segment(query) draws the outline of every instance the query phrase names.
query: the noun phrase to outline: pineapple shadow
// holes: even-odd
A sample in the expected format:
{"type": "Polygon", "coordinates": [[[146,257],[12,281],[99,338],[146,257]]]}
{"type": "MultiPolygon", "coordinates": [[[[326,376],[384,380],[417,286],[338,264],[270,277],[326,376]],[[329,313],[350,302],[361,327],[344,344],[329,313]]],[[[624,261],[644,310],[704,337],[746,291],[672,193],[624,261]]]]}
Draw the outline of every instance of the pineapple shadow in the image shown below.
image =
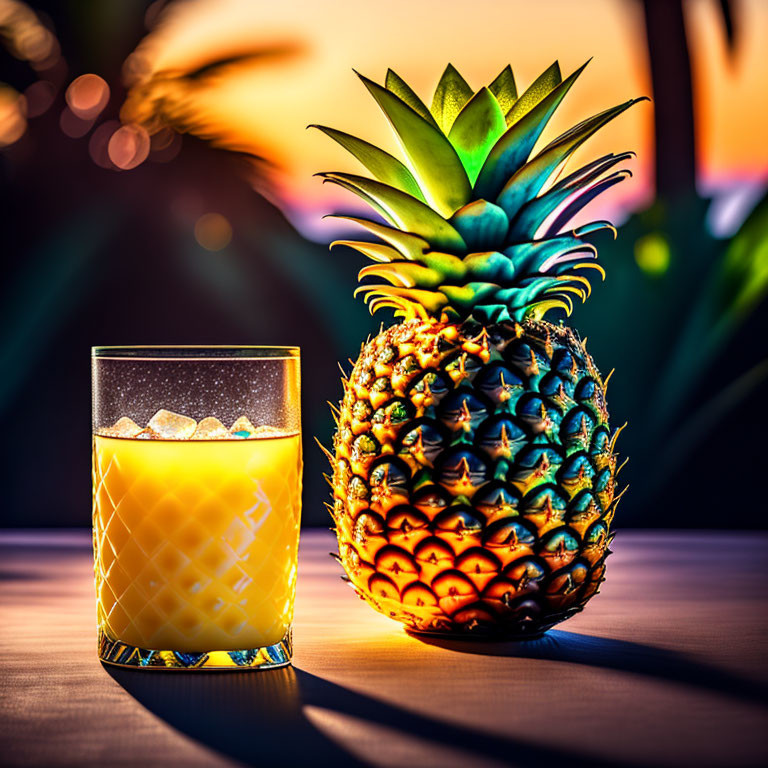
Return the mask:
{"type": "Polygon", "coordinates": [[[715,666],[694,660],[680,653],[644,644],[558,630],[550,630],[536,639],[487,641],[478,639],[461,639],[408,632],[408,634],[426,644],[461,653],[563,662],[630,673],[665,681],[694,687],[747,702],[768,705],[768,685],[744,677],[715,666]]]}
{"type": "Polygon", "coordinates": [[[148,672],[103,665],[107,673],[145,708],[180,732],[221,755],[248,765],[321,766],[363,766],[371,764],[319,731],[306,716],[305,707],[317,707],[390,729],[398,733],[467,752],[470,766],[472,755],[493,758],[504,764],[534,768],[566,763],[573,768],[603,768],[635,765],[559,749],[519,739],[495,735],[406,710],[292,667],[258,672],[208,672],[191,674],[180,672],[148,672]]]}

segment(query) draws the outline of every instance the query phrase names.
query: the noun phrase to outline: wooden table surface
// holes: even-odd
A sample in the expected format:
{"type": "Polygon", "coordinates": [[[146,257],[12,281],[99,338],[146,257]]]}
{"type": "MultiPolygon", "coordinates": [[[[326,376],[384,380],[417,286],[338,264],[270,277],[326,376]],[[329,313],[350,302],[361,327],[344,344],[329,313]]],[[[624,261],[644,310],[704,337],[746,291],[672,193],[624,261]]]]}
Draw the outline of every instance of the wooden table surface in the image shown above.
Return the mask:
{"type": "Polygon", "coordinates": [[[619,532],[602,593],[583,612],[540,640],[518,643],[426,642],[407,635],[400,626],[371,610],[339,579],[340,569],[328,555],[335,543],[328,532],[308,531],[302,537],[295,629],[294,667],[264,672],[178,673],[125,670],[101,666],[95,655],[95,617],[89,532],[0,532],[0,766],[223,766],[249,764],[264,766],[325,765],[438,766],[759,766],[768,762],[768,662],[766,658],[768,535],[619,532]]]}

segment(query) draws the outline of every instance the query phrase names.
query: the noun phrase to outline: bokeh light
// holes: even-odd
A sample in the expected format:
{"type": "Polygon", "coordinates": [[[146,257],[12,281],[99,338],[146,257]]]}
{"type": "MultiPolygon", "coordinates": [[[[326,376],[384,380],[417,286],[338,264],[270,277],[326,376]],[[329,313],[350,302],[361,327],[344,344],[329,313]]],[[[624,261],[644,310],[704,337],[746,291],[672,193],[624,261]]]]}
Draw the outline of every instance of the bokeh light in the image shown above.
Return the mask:
{"type": "Polygon", "coordinates": [[[50,29],[43,24],[35,12],[27,5],[16,0],[0,0],[0,22],[1,38],[10,52],[18,59],[28,62],[35,70],[42,71],[54,66],[61,60],[61,51],[58,40],[50,29]]]}
{"type": "Polygon", "coordinates": [[[0,85],[0,147],[7,146],[17,141],[24,133],[26,129],[25,104],[24,97],[9,86],[0,85]]]}
{"type": "Polygon", "coordinates": [[[116,167],[123,170],[129,170],[138,166],[147,158],[150,148],[150,139],[146,130],[141,126],[134,124],[126,124],[117,129],[110,138],[108,144],[108,152],[109,158],[116,167]]]}
{"type": "Polygon", "coordinates": [[[60,48],[56,38],[29,6],[16,0],[0,0],[0,25],[5,44],[15,57],[28,62],[37,70],[44,70],[56,64],[60,57],[60,48]]]}
{"type": "Polygon", "coordinates": [[[68,87],[66,93],[66,101],[74,115],[84,120],[91,120],[98,116],[108,103],[111,90],[105,80],[97,75],[88,73],[78,77],[68,87]]]}
{"type": "Polygon", "coordinates": [[[669,268],[671,259],[670,246],[666,238],[661,233],[649,233],[638,240],[635,244],[634,254],[636,262],[642,271],[651,276],[657,277],[663,275],[669,268]]]}
{"type": "Polygon", "coordinates": [[[119,168],[111,161],[108,150],[110,140],[114,133],[119,129],[120,125],[119,121],[115,120],[109,120],[97,127],[93,133],[89,142],[89,153],[93,162],[100,167],[110,170],[119,170],[119,168]]]}
{"type": "Polygon", "coordinates": [[[55,48],[55,40],[50,32],[41,25],[29,25],[20,30],[15,40],[15,45],[16,51],[20,58],[27,60],[33,63],[39,63],[45,61],[50,58],[55,48]]]}
{"type": "Polygon", "coordinates": [[[163,128],[152,136],[150,140],[150,159],[155,162],[159,162],[163,163],[172,161],[179,154],[182,144],[182,136],[169,128],[163,128]]]}
{"type": "Polygon", "coordinates": [[[83,119],[78,116],[67,107],[61,113],[59,122],[61,130],[67,136],[75,139],[84,137],[94,124],[94,120],[89,120],[83,119]]]}
{"type": "Polygon", "coordinates": [[[29,118],[37,117],[45,113],[52,105],[56,96],[56,88],[53,83],[46,80],[40,80],[31,84],[24,92],[24,96],[27,106],[26,113],[29,118]]]}
{"type": "Polygon", "coordinates": [[[174,143],[174,139],[178,134],[169,128],[163,128],[151,137],[151,152],[157,152],[165,150],[174,143]]]}
{"type": "Polygon", "coordinates": [[[180,188],[176,193],[174,197],[168,202],[168,211],[175,220],[181,229],[186,230],[194,227],[195,222],[206,212],[207,208],[200,190],[188,188],[180,188]]]}
{"type": "Polygon", "coordinates": [[[228,220],[222,215],[218,213],[210,212],[201,216],[196,222],[194,228],[194,236],[199,245],[210,251],[219,251],[226,247],[230,242],[232,238],[232,229],[228,220]]]}

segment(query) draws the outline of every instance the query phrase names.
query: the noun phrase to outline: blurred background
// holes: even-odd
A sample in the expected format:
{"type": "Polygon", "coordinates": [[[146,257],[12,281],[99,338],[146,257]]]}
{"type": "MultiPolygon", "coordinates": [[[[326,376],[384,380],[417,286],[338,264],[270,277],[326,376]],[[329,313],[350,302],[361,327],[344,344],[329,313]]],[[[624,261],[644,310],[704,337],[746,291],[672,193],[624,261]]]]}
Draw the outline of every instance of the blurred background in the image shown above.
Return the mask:
{"type": "Polygon", "coordinates": [[[631,459],[622,476],[631,484],[616,521],[626,527],[766,528],[765,471],[768,424],[768,230],[768,3],[763,0],[605,0],[475,1],[441,0],[388,0],[385,10],[371,3],[231,0],[0,2],[0,227],[3,261],[0,337],[0,417],[3,425],[1,526],[51,527],[90,524],[90,345],[185,343],[299,344],[303,350],[306,525],[327,526],[325,459],[311,437],[330,443],[332,423],[326,401],[340,398],[338,362],[357,357],[361,340],[380,326],[352,296],[361,257],[342,247],[329,254],[327,244],[342,233],[322,214],[356,211],[354,199],[312,177],[319,170],[355,170],[342,149],[305,125],[325,123],[391,148],[387,125],[351,69],[380,80],[391,66],[423,95],[430,94],[448,60],[477,88],[511,63],[523,88],[557,58],[566,72],[595,57],[549,128],[549,138],[578,120],[633,96],[653,97],[608,126],[582,148],[574,163],[612,151],[634,150],[633,176],[588,210],[589,218],[611,218],[620,228],[618,239],[597,241],[608,277],[571,317],[604,374],[615,368],[608,395],[615,426],[629,420],[618,447],[631,459]]]}

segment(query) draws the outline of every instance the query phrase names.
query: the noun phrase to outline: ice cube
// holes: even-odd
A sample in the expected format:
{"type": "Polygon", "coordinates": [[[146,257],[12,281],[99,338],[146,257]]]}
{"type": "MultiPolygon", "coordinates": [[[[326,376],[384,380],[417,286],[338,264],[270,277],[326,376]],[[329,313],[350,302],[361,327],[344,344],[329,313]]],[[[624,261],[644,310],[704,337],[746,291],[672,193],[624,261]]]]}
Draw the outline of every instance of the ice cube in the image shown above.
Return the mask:
{"type": "Polygon", "coordinates": [[[220,439],[229,437],[229,433],[225,426],[221,421],[214,417],[206,417],[199,422],[193,435],[193,439],[205,440],[220,439]]]}
{"type": "Polygon", "coordinates": [[[142,431],[141,427],[128,417],[122,417],[110,427],[105,428],[99,431],[99,434],[112,437],[130,438],[134,438],[142,431]]]}
{"type": "Polygon", "coordinates": [[[247,417],[243,415],[238,418],[232,425],[229,431],[232,436],[240,438],[248,438],[254,435],[256,429],[247,417]]]}
{"type": "Polygon", "coordinates": [[[192,418],[163,409],[161,409],[151,418],[146,427],[162,439],[173,439],[180,440],[192,438],[197,426],[197,422],[192,418]]]}

